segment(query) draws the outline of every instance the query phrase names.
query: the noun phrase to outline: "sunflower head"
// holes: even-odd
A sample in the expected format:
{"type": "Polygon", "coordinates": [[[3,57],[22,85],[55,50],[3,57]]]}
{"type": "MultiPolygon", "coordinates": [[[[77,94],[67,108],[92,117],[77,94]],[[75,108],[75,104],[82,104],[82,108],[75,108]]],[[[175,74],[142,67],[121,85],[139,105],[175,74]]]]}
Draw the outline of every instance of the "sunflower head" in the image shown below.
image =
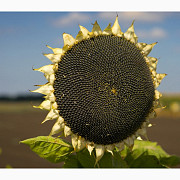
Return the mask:
{"type": "Polygon", "coordinates": [[[49,135],[54,135],[63,131],[65,136],[71,135],[72,143],[75,151],[79,151],[86,147],[91,152],[95,148],[97,161],[102,157],[105,151],[113,153],[115,146],[121,151],[125,145],[132,148],[135,139],[141,136],[147,137],[146,132],[146,128],[151,125],[148,120],[156,116],[155,109],[161,107],[159,100],[161,93],[156,89],[166,74],[157,74],[156,70],[157,58],[148,56],[155,44],[138,43],[138,38],[134,31],[134,21],[125,33],[122,32],[118,22],[117,16],[113,26],[110,24],[102,31],[96,20],[90,33],[85,27],[80,25],[80,30],[75,39],[69,34],[63,33],[64,44],[64,48],[53,48],[46,46],[54,52],[51,54],[43,54],[52,61],[52,64],[33,70],[43,72],[48,82],[32,92],[37,92],[45,95],[45,100],[38,106],[33,107],[49,110],[49,112],[44,121],[57,119],[49,135]]]}

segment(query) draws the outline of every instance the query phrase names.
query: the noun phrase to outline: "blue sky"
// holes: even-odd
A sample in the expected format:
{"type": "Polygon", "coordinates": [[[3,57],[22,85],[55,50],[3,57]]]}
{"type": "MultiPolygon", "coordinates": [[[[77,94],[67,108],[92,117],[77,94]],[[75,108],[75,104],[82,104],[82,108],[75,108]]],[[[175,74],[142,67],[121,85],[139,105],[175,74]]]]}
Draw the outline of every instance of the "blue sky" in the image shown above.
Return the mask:
{"type": "Polygon", "coordinates": [[[62,34],[65,32],[70,34],[76,37],[79,30],[78,24],[85,26],[90,32],[92,28],[92,24],[97,20],[103,30],[107,26],[110,21],[113,25],[117,13],[119,17],[119,22],[122,30],[124,33],[134,19],[135,19],[135,31],[139,38],[139,42],[151,43],[157,41],[158,43],[153,49],[149,56],[160,58],[158,63],[157,70],[158,73],[167,73],[168,75],[162,82],[158,89],[162,92],[167,93],[175,93],[180,92],[180,32],[180,13],[176,12],[0,12],[0,59],[1,63],[0,70],[0,81],[1,85],[0,90],[0,95],[6,94],[7,95],[13,95],[29,93],[29,90],[37,89],[32,85],[47,83],[42,73],[33,71],[32,68],[37,68],[51,63],[47,58],[42,55],[42,53],[48,53],[52,52],[45,46],[47,44],[52,47],[63,47],[63,43],[62,34]]]}

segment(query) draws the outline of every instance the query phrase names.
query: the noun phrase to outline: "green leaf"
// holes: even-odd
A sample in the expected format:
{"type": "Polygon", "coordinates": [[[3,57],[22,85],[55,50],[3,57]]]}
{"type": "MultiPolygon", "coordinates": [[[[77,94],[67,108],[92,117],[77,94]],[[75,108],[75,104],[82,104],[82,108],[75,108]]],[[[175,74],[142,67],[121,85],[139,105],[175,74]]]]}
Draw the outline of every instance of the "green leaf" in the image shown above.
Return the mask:
{"type": "Polygon", "coordinates": [[[131,163],[130,167],[133,168],[162,168],[165,166],[161,165],[161,164],[157,158],[156,156],[150,155],[145,155],[143,154],[140,156],[131,163]]]}
{"type": "Polygon", "coordinates": [[[172,155],[174,156],[166,157],[164,157],[160,159],[161,164],[162,164],[168,167],[174,167],[180,164],[180,157],[176,156],[172,155]]]}
{"type": "Polygon", "coordinates": [[[65,161],[63,167],[64,168],[82,168],[83,167],[80,163],[77,158],[78,157],[74,155],[70,155],[65,161]]]}
{"type": "Polygon", "coordinates": [[[112,168],[113,167],[112,160],[112,154],[108,152],[105,152],[103,156],[98,163],[99,167],[102,168],[112,168]]]}
{"type": "Polygon", "coordinates": [[[132,152],[127,148],[122,152],[123,156],[130,167],[153,167],[151,166],[158,167],[170,167],[178,165],[180,162],[180,157],[175,156],[171,156],[162,149],[161,146],[157,145],[157,143],[156,142],[146,141],[142,141],[136,140],[132,152]],[[149,166],[148,164],[149,162],[149,166]]]}
{"type": "Polygon", "coordinates": [[[142,141],[136,140],[134,145],[133,152],[134,150],[133,155],[135,157],[136,157],[145,152],[149,155],[153,155],[157,157],[158,159],[162,157],[166,157],[170,156],[160,147],[162,146],[157,145],[157,143],[156,142],[146,141],[142,141]]]}
{"type": "Polygon", "coordinates": [[[115,151],[112,153],[114,154],[112,160],[112,166],[115,168],[127,168],[128,166],[126,162],[126,161],[123,160],[119,152],[115,151]]]}
{"type": "Polygon", "coordinates": [[[68,156],[72,153],[73,149],[71,145],[63,140],[59,138],[54,138],[50,136],[41,136],[33,138],[32,138],[19,142],[22,143],[27,144],[31,149],[31,150],[37,154],[41,157],[50,161],[50,162],[57,163],[58,163],[65,160],[68,156]]]}
{"type": "Polygon", "coordinates": [[[123,168],[127,167],[127,163],[122,159],[119,153],[120,152],[113,151],[113,157],[111,153],[107,152],[105,152],[103,156],[97,164],[96,165],[95,152],[94,150],[91,155],[89,153],[87,149],[85,149],[81,151],[76,153],[77,154],[77,158],[81,165],[85,168],[117,168],[123,168]]]}
{"type": "Polygon", "coordinates": [[[172,156],[165,152],[161,147],[162,146],[157,145],[157,143],[156,142],[144,141],[136,141],[135,143],[135,147],[134,147],[135,149],[133,153],[133,155],[134,157],[138,155],[140,153],[146,152],[147,155],[153,155],[157,157],[162,165],[166,165],[164,166],[169,167],[178,166],[176,165],[180,164],[180,157],[176,156],[172,156]]]}
{"type": "MultiPolygon", "coordinates": [[[[128,147],[126,146],[124,146],[124,149],[120,152],[121,156],[121,157],[125,158],[130,151],[128,147]]],[[[117,147],[116,150],[117,152],[117,147]]]]}
{"type": "Polygon", "coordinates": [[[95,166],[95,161],[94,150],[91,155],[89,153],[87,149],[86,148],[81,151],[76,153],[77,154],[77,158],[80,163],[82,166],[82,167],[87,168],[94,168],[95,166]]]}

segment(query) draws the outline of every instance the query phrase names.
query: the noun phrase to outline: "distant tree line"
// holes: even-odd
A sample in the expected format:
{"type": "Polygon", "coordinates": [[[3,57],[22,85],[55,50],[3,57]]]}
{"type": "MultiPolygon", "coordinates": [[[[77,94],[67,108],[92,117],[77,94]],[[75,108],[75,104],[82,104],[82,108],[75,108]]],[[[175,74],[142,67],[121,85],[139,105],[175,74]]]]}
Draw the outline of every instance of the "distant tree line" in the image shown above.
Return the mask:
{"type": "Polygon", "coordinates": [[[20,95],[13,97],[6,95],[2,95],[4,96],[0,96],[0,101],[42,101],[43,95],[20,95]]]}

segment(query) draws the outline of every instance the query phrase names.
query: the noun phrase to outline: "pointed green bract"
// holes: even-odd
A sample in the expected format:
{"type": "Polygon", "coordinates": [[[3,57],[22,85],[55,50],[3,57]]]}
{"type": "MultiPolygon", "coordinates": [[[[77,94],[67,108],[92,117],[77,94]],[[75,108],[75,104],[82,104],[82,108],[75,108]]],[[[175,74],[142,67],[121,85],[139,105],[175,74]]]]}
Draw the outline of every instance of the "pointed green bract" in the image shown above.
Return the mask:
{"type": "Polygon", "coordinates": [[[64,161],[73,151],[73,146],[72,148],[71,144],[70,144],[59,138],[54,138],[50,136],[39,136],[37,137],[28,139],[20,142],[20,143],[27,144],[30,148],[30,149],[41,157],[50,161],[50,162],[57,163],[64,161]]]}

